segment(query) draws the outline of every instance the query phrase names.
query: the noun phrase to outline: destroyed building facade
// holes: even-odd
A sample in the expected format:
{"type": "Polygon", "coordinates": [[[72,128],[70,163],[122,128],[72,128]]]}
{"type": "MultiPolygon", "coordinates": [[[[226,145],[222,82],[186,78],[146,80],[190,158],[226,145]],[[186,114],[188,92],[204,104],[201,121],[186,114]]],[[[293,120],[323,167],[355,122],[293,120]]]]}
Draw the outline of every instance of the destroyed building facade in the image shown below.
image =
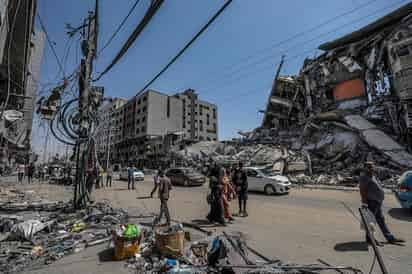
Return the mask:
{"type": "Polygon", "coordinates": [[[0,88],[1,122],[0,132],[1,134],[0,161],[2,166],[6,166],[13,165],[14,161],[26,162],[29,156],[31,143],[31,133],[33,118],[34,103],[36,99],[37,91],[39,83],[40,67],[44,49],[45,35],[44,33],[35,29],[34,25],[34,21],[37,5],[37,1],[33,0],[23,1],[12,1],[2,0],[0,4],[1,27],[0,34],[0,70],[1,84],[0,88]]]}
{"type": "Polygon", "coordinates": [[[354,32],[333,41],[323,44],[318,48],[324,52],[317,58],[305,60],[298,76],[280,76],[276,78],[268,101],[260,131],[291,132],[295,129],[299,128],[294,147],[300,149],[305,147],[303,136],[312,137],[326,125],[338,128],[333,132],[340,131],[351,132],[359,136],[372,150],[376,150],[387,160],[399,167],[406,168],[412,167],[412,157],[408,152],[412,147],[412,108],[412,16],[412,4],[409,3],[372,23],[354,32]]]}
{"type": "Polygon", "coordinates": [[[115,107],[111,104],[104,105],[99,112],[100,129],[96,142],[101,161],[105,162],[108,154],[112,163],[128,164],[132,162],[140,166],[155,165],[161,160],[168,156],[168,152],[173,148],[180,149],[184,143],[191,143],[204,140],[217,141],[218,137],[217,123],[218,113],[216,105],[199,99],[194,90],[189,90],[173,95],[169,95],[153,90],[148,90],[143,93],[119,104],[115,107]],[[112,135],[109,140],[110,131],[112,135]],[[107,148],[110,142],[110,149],[107,148]]]}

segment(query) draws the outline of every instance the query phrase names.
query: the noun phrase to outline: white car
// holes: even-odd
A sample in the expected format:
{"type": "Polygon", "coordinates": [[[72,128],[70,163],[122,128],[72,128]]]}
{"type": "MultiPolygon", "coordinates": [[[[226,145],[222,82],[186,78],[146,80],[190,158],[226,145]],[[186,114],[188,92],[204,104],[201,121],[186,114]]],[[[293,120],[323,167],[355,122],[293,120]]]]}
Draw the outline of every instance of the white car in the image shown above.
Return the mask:
{"type": "MultiPolygon", "coordinates": [[[[136,169],[134,172],[134,179],[137,181],[143,181],[144,179],[144,173],[141,171],[136,169]]],[[[128,172],[127,168],[123,168],[125,169],[121,169],[120,174],[120,180],[128,180],[128,172]]]]}
{"type": "Polygon", "coordinates": [[[290,187],[291,189],[291,184],[289,180],[286,176],[278,175],[272,172],[267,169],[258,167],[245,167],[244,169],[246,172],[248,179],[248,191],[257,191],[266,193],[267,195],[278,194],[284,194],[289,193],[290,187]]]}

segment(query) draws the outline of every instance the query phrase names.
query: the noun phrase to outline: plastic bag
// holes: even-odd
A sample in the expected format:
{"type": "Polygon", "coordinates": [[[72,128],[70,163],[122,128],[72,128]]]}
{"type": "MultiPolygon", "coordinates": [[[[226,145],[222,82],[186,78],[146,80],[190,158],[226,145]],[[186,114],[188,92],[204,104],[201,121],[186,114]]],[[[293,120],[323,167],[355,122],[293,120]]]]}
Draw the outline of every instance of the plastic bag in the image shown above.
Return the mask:
{"type": "Polygon", "coordinates": [[[52,224],[52,222],[42,223],[41,221],[37,220],[27,220],[27,221],[14,225],[11,230],[12,235],[18,238],[23,238],[29,240],[38,232],[42,230],[52,224]]]}

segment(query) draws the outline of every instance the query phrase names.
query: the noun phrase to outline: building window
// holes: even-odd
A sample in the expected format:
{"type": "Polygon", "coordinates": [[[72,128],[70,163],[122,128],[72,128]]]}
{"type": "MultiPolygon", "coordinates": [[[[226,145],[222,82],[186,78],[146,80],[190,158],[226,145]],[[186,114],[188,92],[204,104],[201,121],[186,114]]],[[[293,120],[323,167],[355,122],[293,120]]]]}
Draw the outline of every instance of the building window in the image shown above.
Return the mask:
{"type": "Polygon", "coordinates": [[[139,124],[140,123],[140,119],[137,119],[136,122],[136,124],[139,124]]]}
{"type": "Polygon", "coordinates": [[[170,98],[168,95],[167,102],[167,116],[169,119],[170,115],[170,98]]]}
{"type": "Polygon", "coordinates": [[[207,137],[207,141],[211,141],[211,138],[209,137],[207,137]]]}
{"type": "Polygon", "coordinates": [[[213,126],[213,130],[216,131],[216,123],[214,123],[213,126]]]}
{"type": "Polygon", "coordinates": [[[143,122],[141,123],[144,123],[146,119],[146,117],[142,117],[141,121],[143,122]]]}
{"type": "Polygon", "coordinates": [[[206,124],[209,125],[210,125],[210,116],[208,113],[206,116],[206,124]]]}
{"type": "Polygon", "coordinates": [[[199,105],[199,114],[202,115],[203,115],[203,106],[201,105],[199,105]]]}
{"type": "Polygon", "coordinates": [[[146,112],[147,108],[146,106],[142,108],[144,109],[141,111],[146,112]]]}
{"type": "Polygon", "coordinates": [[[214,107],[213,112],[213,119],[216,119],[216,110],[214,107]]]}
{"type": "Polygon", "coordinates": [[[143,98],[144,103],[146,100],[147,102],[147,96],[146,94],[143,98]]]}
{"type": "Polygon", "coordinates": [[[139,128],[136,128],[136,134],[139,134],[140,130],[139,128]]]}
{"type": "Polygon", "coordinates": [[[200,124],[200,131],[203,131],[203,120],[199,120],[200,124]]]}

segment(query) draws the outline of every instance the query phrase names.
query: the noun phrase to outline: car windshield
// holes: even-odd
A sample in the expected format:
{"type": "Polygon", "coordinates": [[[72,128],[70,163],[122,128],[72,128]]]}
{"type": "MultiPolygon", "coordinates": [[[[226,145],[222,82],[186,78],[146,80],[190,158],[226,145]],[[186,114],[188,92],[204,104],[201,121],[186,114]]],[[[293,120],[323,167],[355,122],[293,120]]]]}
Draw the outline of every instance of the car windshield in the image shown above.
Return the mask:
{"type": "Polygon", "coordinates": [[[273,176],[277,175],[273,170],[269,169],[260,169],[261,172],[266,176],[273,176]]]}
{"type": "Polygon", "coordinates": [[[184,169],[183,171],[184,173],[190,175],[194,175],[198,173],[194,170],[192,169],[191,169],[184,169]]]}

